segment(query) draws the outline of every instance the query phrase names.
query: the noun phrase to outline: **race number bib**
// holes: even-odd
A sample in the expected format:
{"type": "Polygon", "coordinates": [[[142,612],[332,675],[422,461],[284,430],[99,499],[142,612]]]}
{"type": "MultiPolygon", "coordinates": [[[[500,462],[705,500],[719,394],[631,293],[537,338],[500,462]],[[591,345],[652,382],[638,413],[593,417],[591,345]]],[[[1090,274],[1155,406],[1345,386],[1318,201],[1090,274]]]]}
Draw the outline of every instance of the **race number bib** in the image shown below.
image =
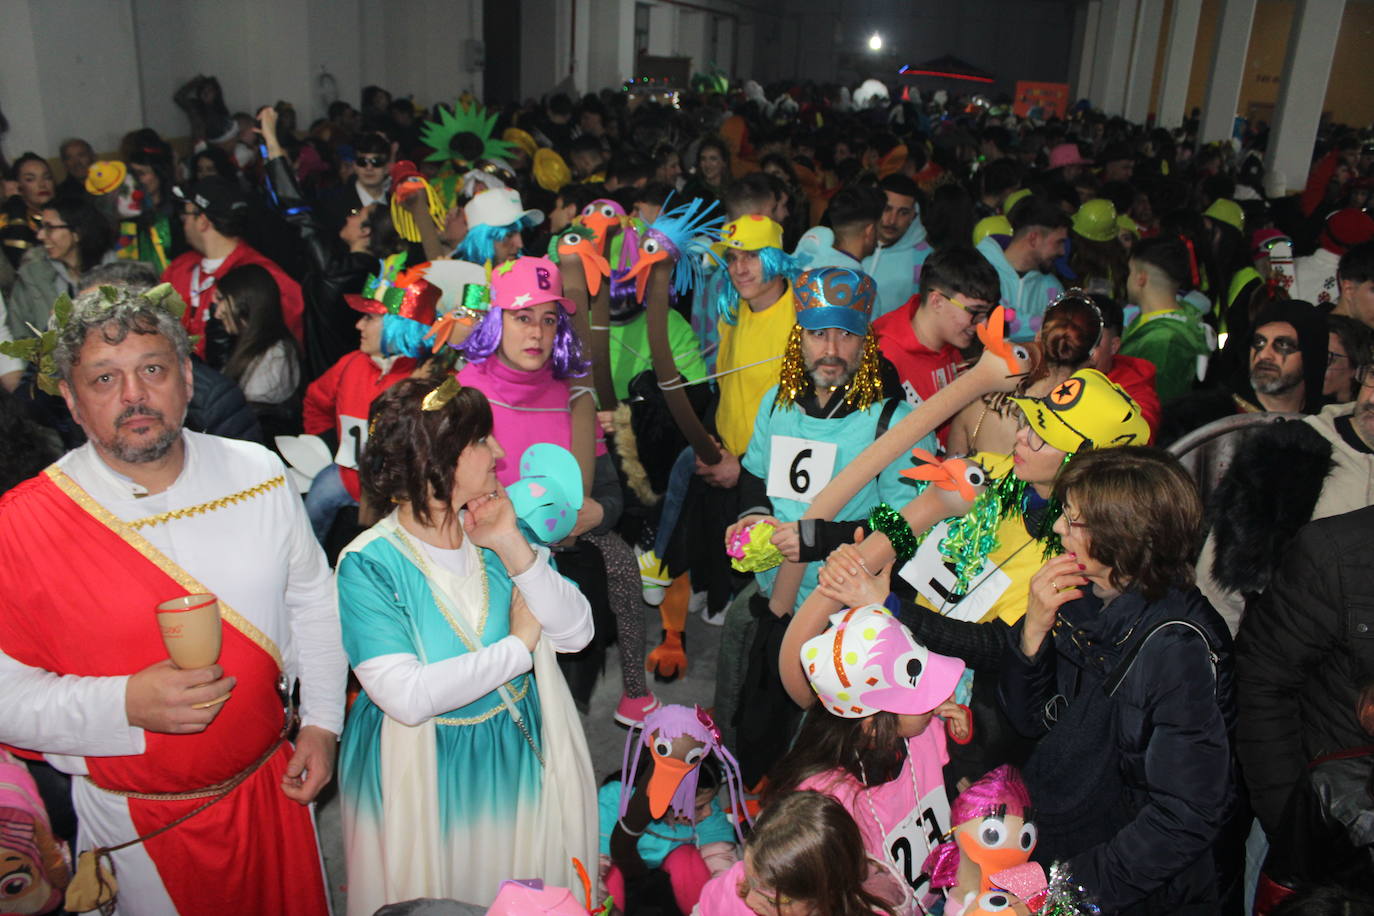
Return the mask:
{"type": "Polygon", "coordinates": [[[766,493],[771,498],[781,498],[808,503],[829,483],[833,475],[838,449],[836,443],[779,435],[773,435],[770,444],[770,458],[766,493]]]}
{"type": "Polygon", "coordinates": [[[339,418],[339,444],[333,460],[340,466],[356,470],[358,457],[367,441],[368,429],[366,420],[342,415],[339,418]]]}
{"type": "MultiPolygon", "coordinates": [[[[931,892],[930,877],[923,869],[923,865],[930,852],[940,841],[949,826],[949,804],[942,784],[927,794],[885,837],[884,845],[890,862],[920,900],[924,901],[931,892]]],[[[940,727],[938,721],[930,727],[940,727]]]]}
{"type": "Polygon", "coordinates": [[[914,588],[939,612],[954,619],[975,622],[980,621],[1011,584],[1010,577],[994,564],[986,562],[982,573],[970,580],[967,592],[961,597],[955,589],[956,569],[939,553],[939,545],[949,533],[948,521],[942,521],[934,527],[913,556],[899,571],[899,575],[914,588]]]}

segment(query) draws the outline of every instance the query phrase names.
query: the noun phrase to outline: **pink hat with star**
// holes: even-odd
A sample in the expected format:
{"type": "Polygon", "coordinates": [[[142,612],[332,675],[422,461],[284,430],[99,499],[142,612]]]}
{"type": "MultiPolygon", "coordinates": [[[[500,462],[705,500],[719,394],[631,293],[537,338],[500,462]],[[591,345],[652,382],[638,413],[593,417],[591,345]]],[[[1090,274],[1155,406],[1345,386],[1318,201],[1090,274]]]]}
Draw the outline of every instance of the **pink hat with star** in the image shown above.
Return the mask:
{"type": "Polygon", "coordinates": [[[569,315],[576,312],[575,302],[563,295],[563,286],[558,266],[546,257],[521,257],[501,264],[492,271],[491,282],[491,306],[509,310],[519,310],[546,302],[558,302],[569,315]]]}

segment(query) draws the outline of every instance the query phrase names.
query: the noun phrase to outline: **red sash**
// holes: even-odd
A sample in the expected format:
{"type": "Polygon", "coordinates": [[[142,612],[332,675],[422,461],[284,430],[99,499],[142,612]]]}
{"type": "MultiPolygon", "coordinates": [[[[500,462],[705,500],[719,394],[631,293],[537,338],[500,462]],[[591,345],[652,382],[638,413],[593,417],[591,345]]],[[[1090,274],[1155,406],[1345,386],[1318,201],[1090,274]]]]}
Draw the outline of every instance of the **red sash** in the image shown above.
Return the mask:
{"type": "MultiPolygon", "coordinates": [[[[0,503],[0,649],[20,662],[61,674],[108,676],[133,674],[166,657],[154,614],[156,604],[187,593],[210,591],[98,504],[56,466],[13,489],[0,503]]],[[[287,745],[221,802],[145,844],[174,903],[181,913],[217,912],[231,900],[240,912],[286,913],[327,913],[313,824],[308,809],[288,800],[278,788],[291,750],[287,745]]],[[[249,766],[278,738],[284,715],[276,687],[280,669],[278,649],[250,623],[222,603],[225,621],[220,665],[238,679],[232,695],[210,727],[195,736],[145,732],[145,753],[135,756],[86,758],[91,780],[103,789],[154,794],[191,792],[226,780],[249,766]]],[[[204,800],[151,801],[130,797],[127,802],[135,828],[141,836],[184,814],[204,800]]]]}

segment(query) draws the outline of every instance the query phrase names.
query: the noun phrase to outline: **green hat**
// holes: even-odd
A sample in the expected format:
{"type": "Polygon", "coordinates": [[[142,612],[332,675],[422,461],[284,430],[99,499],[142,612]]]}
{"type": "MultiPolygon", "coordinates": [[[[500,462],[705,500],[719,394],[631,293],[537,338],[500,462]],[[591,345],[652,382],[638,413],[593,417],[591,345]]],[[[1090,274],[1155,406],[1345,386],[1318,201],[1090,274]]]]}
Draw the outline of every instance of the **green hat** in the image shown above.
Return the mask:
{"type": "Polygon", "coordinates": [[[1028,189],[1021,188],[1010,192],[1004,199],[1001,209],[1002,214],[1009,215],[1016,204],[1027,197],[1031,196],[1032,192],[1028,189]]]}
{"type": "Polygon", "coordinates": [[[1108,199],[1090,199],[1082,204],[1072,219],[1072,229],[1078,235],[1089,240],[1099,242],[1107,242],[1116,238],[1118,230],[1118,215],[1113,203],[1108,199]]]}
{"type": "Polygon", "coordinates": [[[1203,215],[1232,226],[1243,234],[1245,219],[1244,213],[1240,206],[1233,200],[1220,198],[1215,201],[1204,211],[1203,215]]]}
{"type": "Polygon", "coordinates": [[[973,242],[975,246],[989,235],[1006,235],[1010,236],[1014,234],[1014,230],[1009,220],[1004,215],[994,215],[982,219],[975,226],[973,232],[973,242]]]}

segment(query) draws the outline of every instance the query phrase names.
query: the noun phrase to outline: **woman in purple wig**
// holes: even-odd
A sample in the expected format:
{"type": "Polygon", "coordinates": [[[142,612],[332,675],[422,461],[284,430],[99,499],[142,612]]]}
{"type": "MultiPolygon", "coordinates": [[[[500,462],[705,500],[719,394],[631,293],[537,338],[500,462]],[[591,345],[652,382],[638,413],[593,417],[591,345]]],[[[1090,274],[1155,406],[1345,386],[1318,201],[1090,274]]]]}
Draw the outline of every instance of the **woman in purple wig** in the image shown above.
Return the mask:
{"type": "MultiPolygon", "coordinates": [[[[493,434],[507,453],[496,465],[497,479],[505,487],[521,477],[521,457],[530,445],[548,442],[571,450],[574,437],[572,404],[577,398],[593,396],[590,388],[575,385],[575,380],[587,374],[588,364],[570,318],[577,306],[563,295],[559,267],[545,257],[524,257],[503,263],[492,271],[490,307],[486,315],[461,346],[468,363],[457,373],[461,384],[481,390],[490,402],[494,419],[493,434]]],[[[629,546],[612,530],[624,505],[618,478],[602,440],[597,436],[595,480],[565,547],[581,540],[595,548],[603,560],[610,607],[616,620],[624,690],[614,718],[627,726],[638,722],[659,703],[646,687],[644,671],[644,606],[640,587],[638,565],[629,546]]],[[[573,683],[574,697],[584,704],[590,693],[590,684],[573,683]]],[[[594,413],[588,413],[586,423],[594,424],[594,413]]]]}

